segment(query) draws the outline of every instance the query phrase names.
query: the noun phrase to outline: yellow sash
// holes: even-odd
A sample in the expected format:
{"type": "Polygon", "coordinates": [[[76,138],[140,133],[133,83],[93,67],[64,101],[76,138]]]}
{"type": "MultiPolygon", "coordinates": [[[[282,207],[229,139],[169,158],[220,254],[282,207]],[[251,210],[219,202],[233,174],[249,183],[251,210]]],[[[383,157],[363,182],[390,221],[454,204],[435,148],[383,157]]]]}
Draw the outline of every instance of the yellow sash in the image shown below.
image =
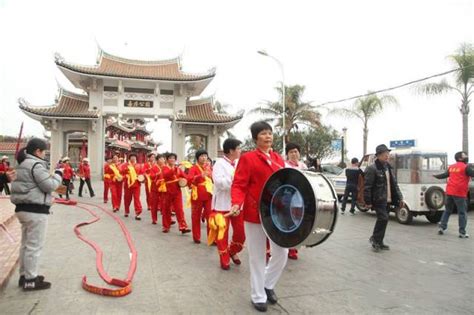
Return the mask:
{"type": "MultiPolygon", "coordinates": [[[[213,183],[211,179],[207,175],[204,179],[204,182],[197,185],[204,185],[208,193],[213,194],[213,183]]],[[[197,200],[198,196],[197,187],[196,185],[192,185],[192,200],[197,200]]],[[[199,164],[196,164],[202,175],[204,172],[204,171],[199,164]]]]}
{"type": "Polygon", "coordinates": [[[128,167],[129,174],[128,179],[128,186],[129,188],[136,182],[137,178],[137,176],[136,171],[134,166],[129,164],[127,167],[128,167]]]}
{"type": "Polygon", "coordinates": [[[114,180],[115,180],[119,177],[121,177],[121,175],[115,164],[110,164],[109,166],[112,170],[114,174],[114,180]]]}
{"type": "Polygon", "coordinates": [[[226,221],[222,213],[217,213],[212,215],[211,215],[209,219],[209,229],[208,244],[209,246],[213,244],[217,238],[217,240],[222,240],[224,236],[226,228],[226,221]]]}

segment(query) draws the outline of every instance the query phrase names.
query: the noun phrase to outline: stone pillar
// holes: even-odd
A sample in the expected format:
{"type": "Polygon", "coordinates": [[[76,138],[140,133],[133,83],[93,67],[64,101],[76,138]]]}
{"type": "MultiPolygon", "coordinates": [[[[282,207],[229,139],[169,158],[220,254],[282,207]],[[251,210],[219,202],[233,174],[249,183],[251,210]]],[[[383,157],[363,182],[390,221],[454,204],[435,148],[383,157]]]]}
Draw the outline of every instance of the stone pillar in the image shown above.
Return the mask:
{"type": "Polygon", "coordinates": [[[53,171],[59,159],[63,157],[63,149],[65,145],[64,140],[64,134],[62,128],[62,124],[56,121],[52,121],[51,133],[50,148],[50,167],[51,171],[53,171]]]}
{"type": "Polygon", "coordinates": [[[185,157],[185,128],[186,127],[181,124],[177,124],[173,119],[172,124],[172,152],[175,152],[178,156],[179,161],[185,157]]]}
{"type": "Polygon", "coordinates": [[[218,144],[218,139],[219,135],[217,131],[217,127],[215,126],[209,126],[208,139],[208,146],[207,150],[210,158],[214,160],[217,158],[218,144]]]}
{"type": "Polygon", "coordinates": [[[93,179],[101,179],[102,177],[104,159],[105,141],[105,130],[104,125],[105,125],[103,117],[100,117],[99,119],[89,122],[88,133],[88,158],[90,159],[91,171],[91,175],[93,179]]]}

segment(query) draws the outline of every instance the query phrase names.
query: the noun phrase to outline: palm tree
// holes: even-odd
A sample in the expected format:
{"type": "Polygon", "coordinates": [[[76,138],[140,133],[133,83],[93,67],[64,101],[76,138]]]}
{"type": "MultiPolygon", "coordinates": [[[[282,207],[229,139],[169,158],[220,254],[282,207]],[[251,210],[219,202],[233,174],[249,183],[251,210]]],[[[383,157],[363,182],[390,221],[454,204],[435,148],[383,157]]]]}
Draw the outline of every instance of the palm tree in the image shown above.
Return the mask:
{"type": "Polygon", "coordinates": [[[473,44],[463,43],[454,55],[449,56],[449,59],[459,68],[455,73],[455,80],[454,84],[450,83],[445,79],[437,83],[429,83],[421,85],[417,87],[418,93],[433,95],[441,94],[453,91],[457,92],[461,97],[461,104],[459,107],[462,117],[462,148],[464,152],[468,153],[468,119],[470,111],[469,102],[470,104],[470,97],[474,91],[473,83],[474,73],[474,49],[472,45],[473,44]]]}
{"type": "MultiPolygon", "coordinates": [[[[293,85],[291,86],[285,86],[285,129],[284,133],[286,142],[289,142],[289,135],[292,130],[298,130],[302,124],[311,127],[320,127],[320,114],[315,106],[311,105],[311,102],[302,102],[302,97],[305,90],[305,86],[299,85],[293,85]]],[[[280,101],[277,102],[265,101],[264,104],[250,111],[250,113],[258,113],[268,117],[264,120],[272,123],[276,122],[276,127],[282,128],[283,107],[280,101]]],[[[279,99],[281,101],[282,91],[282,86],[275,88],[279,95],[279,99]]]]}
{"type": "Polygon", "coordinates": [[[185,157],[189,160],[191,160],[192,159],[196,151],[200,149],[205,149],[206,142],[204,136],[193,134],[186,136],[186,143],[190,145],[190,146],[187,151],[187,156],[185,157]]]}
{"type": "MultiPolygon", "coordinates": [[[[386,105],[392,104],[397,105],[398,103],[397,99],[393,96],[389,95],[384,95],[380,97],[375,94],[372,94],[365,97],[357,99],[356,101],[350,109],[346,108],[340,108],[334,109],[330,112],[343,115],[343,116],[359,118],[363,124],[363,155],[367,154],[367,145],[369,129],[368,128],[368,121],[381,112],[382,112],[386,105]]],[[[371,93],[369,90],[369,94],[371,93]]]]}

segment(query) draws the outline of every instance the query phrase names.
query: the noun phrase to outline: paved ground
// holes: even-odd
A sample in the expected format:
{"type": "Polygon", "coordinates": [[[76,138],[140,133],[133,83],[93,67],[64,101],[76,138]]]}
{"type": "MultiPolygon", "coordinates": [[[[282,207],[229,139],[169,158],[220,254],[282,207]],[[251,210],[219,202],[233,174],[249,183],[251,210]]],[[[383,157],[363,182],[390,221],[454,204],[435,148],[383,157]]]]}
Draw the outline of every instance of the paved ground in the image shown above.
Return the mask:
{"type": "MultiPolygon", "coordinates": [[[[376,215],[358,212],[356,216],[340,216],[334,235],[322,245],[311,249],[301,249],[299,261],[290,261],[276,289],[280,303],[269,308],[269,313],[344,314],[387,314],[472,314],[474,310],[474,244],[474,239],[458,239],[457,234],[457,216],[452,217],[447,235],[437,236],[436,227],[423,217],[416,218],[411,226],[399,225],[392,216],[387,230],[386,243],[392,247],[391,252],[373,253],[369,247],[368,240],[376,215]]],[[[148,211],[141,222],[122,217],[131,232],[138,251],[138,267],[133,284],[133,292],[124,298],[108,298],[91,294],[81,289],[81,277],[86,274],[92,284],[104,285],[95,270],[95,253],[89,246],[77,239],[72,229],[74,225],[91,217],[88,213],[75,207],[55,205],[51,218],[40,270],[54,285],[50,290],[26,293],[17,287],[17,271],[0,295],[0,313],[5,314],[111,314],[159,313],[164,314],[214,314],[229,313],[240,314],[255,313],[250,303],[249,273],[246,250],[241,256],[243,262],[241,266],[232,265],[230,272],[219,269],[216,248],[193,244],[191,235],[180,236],[175,226],[170,234],[161,234],[161,226],[152,226],[148,211]]],[[[83,234],[99,243],[105,253],[104,262],[110,275],[124,278],[128,269],[129,255],[125,241],[116,223],[105,215],[103,220],[83,229],[83,234]]],[[[468,231],[473,234],[474,214],[470,212],[468,231]]],[[[100,197],[99,182],[95,186],[100,197]]],[[[93,201],[100,203],[101,199],[95,197],[93,201]]],[[[191,215],[187,209],[188,221],[191,215]]]]}

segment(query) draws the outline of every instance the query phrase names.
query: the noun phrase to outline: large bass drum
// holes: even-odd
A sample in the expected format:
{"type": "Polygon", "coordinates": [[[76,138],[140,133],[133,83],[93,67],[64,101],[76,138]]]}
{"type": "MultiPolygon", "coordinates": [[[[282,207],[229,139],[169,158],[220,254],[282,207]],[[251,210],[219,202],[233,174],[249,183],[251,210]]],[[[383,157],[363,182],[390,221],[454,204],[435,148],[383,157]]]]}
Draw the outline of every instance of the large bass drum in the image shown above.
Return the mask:
{"type": "Polygon", "coordinates": [[[337,218],[337,195],[333,186],[329,179],[322,174],[309,171],[302,171],[291,168],[283,168],[274,173],[267,181],[260,197],[260,217],[265,233],[270,239],[281,247],[290,248],[303,246],[312,247],[320,244],[327,240],[334,230],[337,218]]]}

